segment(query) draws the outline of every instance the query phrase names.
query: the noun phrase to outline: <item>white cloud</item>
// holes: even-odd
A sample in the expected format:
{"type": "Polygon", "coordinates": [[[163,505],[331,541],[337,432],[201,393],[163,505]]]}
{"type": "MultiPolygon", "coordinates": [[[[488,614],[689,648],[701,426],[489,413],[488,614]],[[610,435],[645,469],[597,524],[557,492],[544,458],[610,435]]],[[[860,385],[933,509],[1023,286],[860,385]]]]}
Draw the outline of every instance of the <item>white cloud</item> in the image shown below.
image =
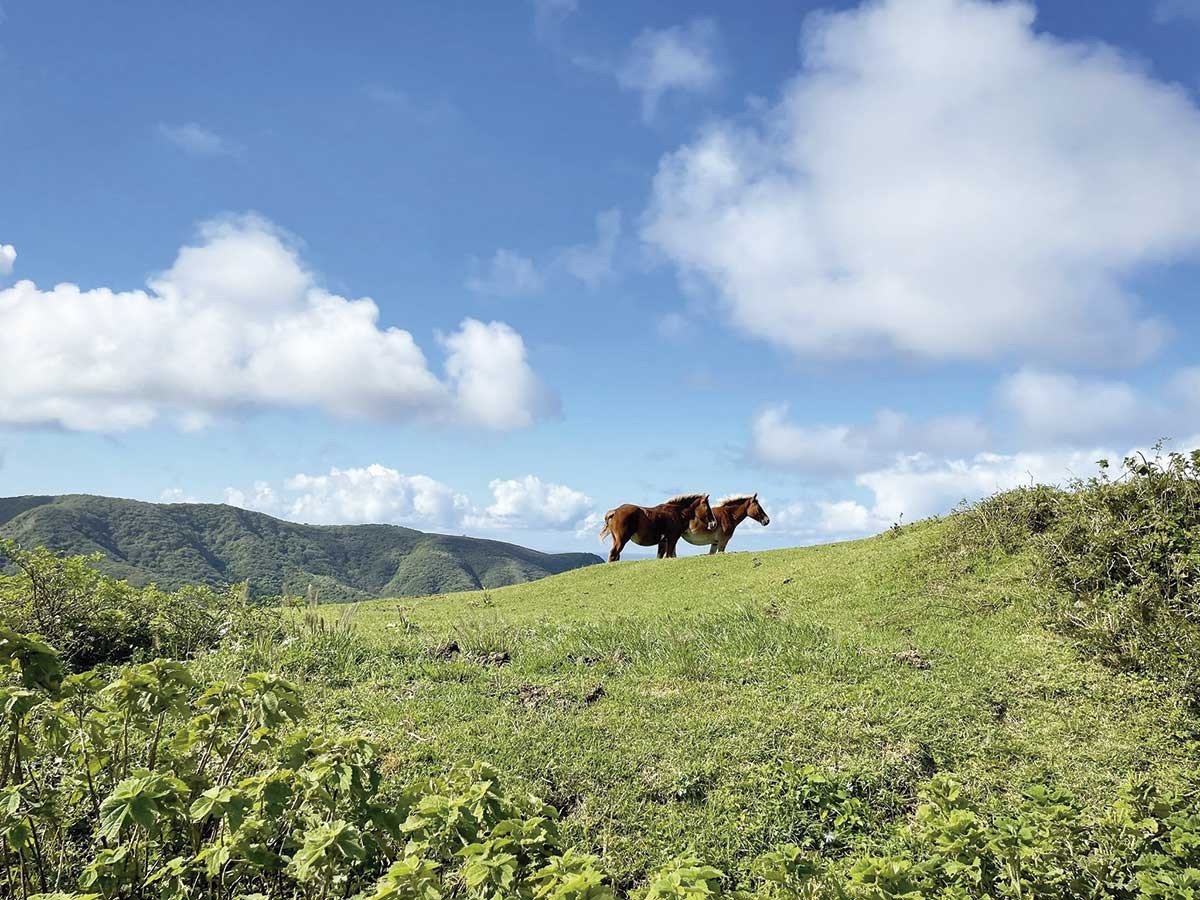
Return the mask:
{"type": "MultiPolygon", "coordinates": [[[[807,533],[812,530],[811,515],[811,506],[801,501],[790,501],[776,505],[764,496],[760,501],[767,511],[771,521],[769,528],[774,532],[794,533],[798,534],[807,533]]],[[[757,530],[751,529],[750,534],[760,534],[757,530]]]]}
{"type": "Polygon", "coordinates": [[[160,123],[157,127],[159,136],[190,155],[202,157],[240,156],[244,148],[239,144],[223,137],[211,130],[194,122],[178,124],[160,123]]]}
{"type": "Polygon", "coordinates": [[[513,251],[502,248],[497,250],[488,262],[481,267],[477,261],[474,266],[479,270],[468,278],[466,284],[469,289],[479,294],[501,296],[518,296],[535,294],[541,291],[544,285],[544,279],[532,260],[513,251]]]}
{"type": "Polygon", "coordinates": [[[753,419],[749,458],[763,465],[821,474],[858,472],[891,460],[898,455],[919,450],[935,450],[941,452],[961,452],[979,449],[987,439],[987,430],[974,418],[950,416],[917,421],[891,410],[882,410],[867,424],[799,425],[789,420],[787,406],[775,406],[765,410],[753,419]]]}
{"type": "Polygon", "coordinates": [[[255,481],[252,491],[246,492],[239,489],[229,488],[225,490],[224,502],[237,507],[265,512],[277,515],[282,514],[283,510],[273,488],[267,481],[255,481]]]}
{"type": "Polygon", "coordinates": [[[888,351],[939,359],[988,359],[1015,353],[1116,363],[1144,358],[1164,340],[1165,325],[1142,315],[1127,278],[1141,267],[1194,255],[1200,247],[1200,113],[1182,88],[1156,81],[1142,65],[1101,44],[1066,42],[1033,29],[1034,8],[1027,3],[972,0],[881,0],[849,11],[812,17],[804,31],[804,66],[773,107],[749,112],[753,125],[723,122],[661,161],[642,234],[688,277],[702,280],[719,293],[739,329],[807,356],[858,355],[888,351]]]}
{"type": "Polygon", "coordinates": [[[489,484],[494,502],[479,514],[468,517],[466,524],[473,527],[566,530],[578,529],[595,521],[592,499],[581,492],[560,484],[545,482],[532,474],[520,479],[494,480],[489,484]]]}
{"type": "Polygon", "coordinates": [[[819,507],[821,512],[820,525],[821,530],[831,533],[860,533],[879,529],[879,523],[865,507],[854,501],[840,501],[836,502],[820,502],[819,507]]]}
{"type": "Polygon", "coordinates": [[[444,526],[456,525],[468,504],[467,498],[438,481],[423,475],[406,476],[393,469],[377,464],[358,469],[333,469],[325,476],[296,475],[286,484],[288,517],[302,521],[343,523],[374,522],[444,526]]]}
{"type": "Polygon", "coordinates": [[[750,521],[739,528],[736,539],[764,543],[778,544],[782,536],[787,535],[787,542],[812,543],[855,538],[871,532],[876,532],[891,524],[878,521],[867,507],[854,500],[781,501],[777,503],[769,498],[759,498],[770,516],[770,526],[762,529],[750,521]]]}
{"type": "Polygon", "coordinates": [[[358,468],[332,468],[326,475],[297,474],[278,487],[259,480],[250,491],[227,487],[224,498],[227,503],[296,521],[320,524],[384,523],[455,531],[464,529],[560,531],[576,529],[593,514],[591,499],[579,491],[529,475],[519,479],[491,481],[492,503],[480,510],[466,494],[423,474],[408,475],[378,463],[358,468]]]}
{"type": "Polygon", "coordinates": [[[6,244],[0,244],[0,275],[6,276],[12,273],[17,254],[15,249],[12,245],[6,244]]]}
{"type": "Polygon", "coordinates": [[[379,326],[379,308],[370,298],[351,300],[321,289],[289,238],[262,218],[247,216],[206,223],[197,244],[183,247],[171,268],[149,280],[147,291],[82,290],[71,283],[44,290],[27,280],[0,291],[0,357],[7,361],[9,376],[0,381],[0,422],[55,425],[76,430],[115,431],[147,425],[165,413],[189,429],[223,413],[255,407],[317,407],[333,415],[430,421],[496,428],[521,427],[554,408],[554,399],[530,370],[521,337],[505,324],[467,320],[443,341],[449,351],[446,380],[436,377],[409,331],[379,326]],[[494,406],[481,402],[490,390],[498,397],[494,406]]]}
{"type": "Polygon", "coordinates": [[[1168,389],[1179,404],[1190,413],[1193,424],[1200,413],[1200,367],[1191,367],[1179,370],[1172,379],[1168,389]]]}
{"type": "Polygon", "coordinates": [[[548,282],[562,274],[581,282],[593,290],[616,275],[616,253],[622,230],[621,210],[613,208],[600,213],[595,217],[596,237],[594,241],[571,245],[555,251],[540,262],[506,248],[498,249],[486,264],[472,259],[473,274],[466,281],[467,288],[479,294],[510,297],[537,294],[545,289],[548,282]]]}
{"type": "Polygon", "coordinates": [[[1200,0],[1159,0],[1153,6],[1153,19],[1157,24],[1164,25],[1179,21],[1200,23],[1200,0]]]}
{"type": "MultiPolygon", "coordinates": [[[[866,502],[856,499],[820,500],[810,503],[789,503],[776,510],[767,504],[772,520],[771,528],[811,541],[856,537],[883,531],[898,521],[911,522],[951,511],[961,500],[974,501],[1000,491],[1037,483],[1061,485],[1076,477],[1085,478],[1098,472],[1096,461],[1105,457],[1115,466],[1135,449],[1118,454],[1111,446],[1008,453],[983,452],[963,457],[950,457],[919,453],[899,457],[889,464],[860,474],[853,480],[857,488],[870,494],[866,502]]],[[[1165,449],[1186,450],[1200,446],[1200,434],[1171,442],[1165,449]]]]}
{"type": "Polygon", "coordinates": [[[669,91],[705,92],[715,87],[722,72],[717,61],[717,29],[712,19],[698,18],[683,26],[674,26],[663,29],[644,29],[633,41],[628,56],[616,73],[620,87],[641,94],[643,120],[649,121],[654,119],[660,100],[669,91]]]}
{"type": "Polygon", "coordinates": [[[660,336],[670,341],[680,341],[692,335],[695,327],[691,319],[679,312],[669,312],[659,317],[656,327],[660,336]]]}
{"type": "Polygon", "coordinates": [[[578,524],[574,532],[575,537],[581,539],[593,539],[597,538],[604,523],[603,515],[597,511],[592,511],[587,514],[578,524]]]}
{"type": "Polygon", "coordinates": [[[961,500],[975,500],[995,492],[1033,483],[1061,484],[1072,477],[1083,477],[1096,472],[1096,460],[1103,458],[1118,459],[1110,449],[1095,448],[1091,450],[1072,449],[1044,452],[1024,452],[1012,454],[981,453],[969,458],[935,458],[925,454],[916,454],[899,460],[891,466],[862,474],[855,481],[875,495],[870,514],[875,522],[890,524],[902,515],[909,522],[948,511],[961,500]]]}
{"type": "Polygon", "coordinates": [[[527,362],[523,340],[519,334],[506,324],[499,322],[485,323],[470,319],[463,321],[460,330],[442,338],[442,342],[449,352],[445,367],[454,387],[455,399],[453,415],[464,424],[472,424],[502,430],[530,426],[537,418],[554,416],[559,413],[558,398],[543,385],[527,362]]]}
{"type": "Polygon", "coordinates": [[[1200,369],[1186,368],[1178,370],[1162,384],[1136,387],[1125,381],[1090,377],[1024,368],[1001,382],[998,393],[1001,404],[1014,415],[1024,441],[1035,446],[1076,444],[1089,441],[1122,444],[1189,433],[1200,414],[1200,369]]]}
{"type": "Polygon", "coordinates": [[[1136,435],[1144,430],[1151,416],[1148,407],[1129,384],[1121,381],[1079,377],[1066,374],[1047,372],[1026,368],[1007,378],[1001,385],[1000,396],[1006,407],[1014,413],[1024,434],[1048,442],[1085,440],[1131,432],[1136,435]]]}
{"type": "Polygon", "coordinates": [[[593,289],[614,274],[614,258],[622,227],[620,209],[612,209],[599,213],[596,217],[597,237],[595,243],[574,245],[563,250],[558,257],[558,264],[572,276],[593,289]]]}

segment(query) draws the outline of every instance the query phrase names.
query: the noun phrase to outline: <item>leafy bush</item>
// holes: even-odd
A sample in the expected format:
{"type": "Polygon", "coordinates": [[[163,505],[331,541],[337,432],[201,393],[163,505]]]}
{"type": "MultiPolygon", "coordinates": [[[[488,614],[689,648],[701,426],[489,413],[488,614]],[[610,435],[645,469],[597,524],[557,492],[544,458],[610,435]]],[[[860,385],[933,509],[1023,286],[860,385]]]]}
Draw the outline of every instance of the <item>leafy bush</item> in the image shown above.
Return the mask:
{"type": "Polygon", "coordinates": [[[59,556],[41,547],[27,552],[11,541],[0,540],[0,562],[6,559],[13,574],[0,574],[0,623],[18,631],[38,634],[61,650],[64,661],[72,671],[82,671],[104,663],[117,663],[157,656],[182,659],[214,646],[230,634],[258,634],[278,623],[276,611],[249,603],[244,584],[221,593],[206,587],[189,587],[167,593],[152,586],[142,589],[103,575],[92,568],[99,556],[59,556]]]}
{"type": "Polygon", "coordinates": [[[1200,568],[1200,453],[1199,449],[1186,456],[1178,453],[1125,458],[1121,476],[1111,479],[1104,461],[1100,475],[1076,484],[1058,500],[1054,526],[1037,541],[1046,578],[1067,597],[1053,608],[1058,620],[1092,648],[1112,661],[1169,676],[1195,697],[1200,696],[1200,568]]]}
{"type": "Polygon", "coordinates": [[[887,856],[866,857],[852,866],[846,893],[862,900],[935,897],[939,898],[1192,897],[1200,884],[1200,821],[1195,807],[1174,796],[1159,796],[1145,785],[1126,785],[1111,808],[1097,816],[1083,809],[1061,791],[1043,786],[1031,788],[1014,808],[990,815],[968,801],[960,785],[945,776],[934,777],[911,826],[903,833],[904,851],[887,856]]]}
{"type": "Polygon", "coordinates": [[[95,672],[64,676],[57,655],[49,646],[6,629],[0,632],[0,662],[10,674],[0,696],[4,717],[0,740],[0,838],[3,842],[3,876],[11,897],[75,888],[103,898],[144,896],[147,888],[162,898],[245,896],[257,892],[273,897],[363,896],[432,898],[464,892],[476,897],[513,896],[603,899],[611,896],[592,856],[560,850],[555,810],[531,797],[503,792],[496,773],[482,765],[423,782],[390,797],[382,793],[378,751],[366,740],[300,728],[305,711],[295,687],[278,676],[256,673],[235,684],[197,685],[184,664],[163,659],[126,669],[107,683],[95,672]]]}
{"type": "Polygon", "coordinates": [[[1016,553],[1023,549],[1038,535],[1044,534],[1057,521],[1058,505],[1064,496],[1063,490],[1045,485],[1031,485],[997,493],[972,504],[962,503],[951,515],[940,551],[956,559],[966,567],[1016,553]]]}
{"type": "MultiPolygon", "coordinates": [[[[0,892],[23,898],[272,898],[354,897],[358,900],[439,900],[452,897],[543,900],[614,900],[612,888],[596,857],[563,844],[554,808],[529,795],[504,789],[500,775],[483,764],[457,770],[400,789],[383,782],[379,749],[363,738],[304,728],[304,708],[295,686],[276,675],[250,674],[238,683],[197,684],[185,663],[159,660],[121,670],[107,681],[95,671],[65,676],[57,652],[41,641],[0,628],[0,892]]],[[[1127,787],[1110,809],[1095,815],[1053,788],[1034,787],[1018,805],[993,812],[969,801],[960,785],[941,775],[929,784],[912,822],[893,839],[896,853],[860,859],[848,871],[832,870],[812,849],[789,844],[754,860],[750,882],[733,888],[723,873],[688,854],[652,872],[639,898],[788,898],[1183,897],[1200,890],[1200,809],[1142,785],[1127,787]]],[[[857,814],[849,792],[805,768],[801,804],[838,818],[857,814]]]]}
{"type": "Polygon", "coordinates": [[[1036,576],[1051,590],[1049,611],[1055,623],[1109,663],[1145,671],[1169,679],[1195,700],[1200,694],[1200,451],[1165,454],[1157,449],[1151,458],[1139,454],[1125,459],[1119,476],[1111,477],[1107,461],[1100,460],[1101,473],[1089,479],[1072,481],[1065,490],[1040,485],[1003,492],[956,511],[948,526],[939,552],[957,569],[969,570],[1026,549],[1032,550],[1036,576]]]}

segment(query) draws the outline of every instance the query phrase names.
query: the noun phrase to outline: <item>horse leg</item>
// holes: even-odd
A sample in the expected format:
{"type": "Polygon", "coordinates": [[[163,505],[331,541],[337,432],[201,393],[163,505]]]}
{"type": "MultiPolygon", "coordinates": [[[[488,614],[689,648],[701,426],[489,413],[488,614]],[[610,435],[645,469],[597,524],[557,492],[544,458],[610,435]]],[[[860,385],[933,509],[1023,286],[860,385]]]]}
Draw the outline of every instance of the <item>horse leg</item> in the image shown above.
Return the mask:
{"type": "Polygon", "coordinates": [[[709,555],[717,554],[718,550],[718,546],[715,540],[710,546],[709,555]]]}
{"type": "Polygon", "coordinates": [[[667,538],[665,542],[666,548],[667,558],[676,558],[676,550],[679,537],[675,537],[673,538],[667,538]]]}
{"type": "Polygon", "coordinates": [[[667,549],[666,540],[664,539],[658,543],[657,552],[657,558],[662,559],[667,555],[667,549]]]}

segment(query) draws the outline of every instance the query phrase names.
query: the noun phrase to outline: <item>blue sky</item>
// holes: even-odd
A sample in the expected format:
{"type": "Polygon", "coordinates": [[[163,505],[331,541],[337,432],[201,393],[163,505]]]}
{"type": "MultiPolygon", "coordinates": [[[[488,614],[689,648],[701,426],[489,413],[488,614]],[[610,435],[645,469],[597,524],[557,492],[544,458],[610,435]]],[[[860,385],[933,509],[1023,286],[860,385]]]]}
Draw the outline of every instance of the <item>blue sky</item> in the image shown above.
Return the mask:
{"type": "Polygon", "coordinates": [[[743,549],[855,537],[1033,477],[1054,481],[1089,472],[1092,460],[1164,437],[1200,445],[1200,311],[1200,2],[1115,3],[894,0],[867,3],[653,4],[551,0],[482,4],[358,3],[352,15],[325,4],[5,2],[0,30],[0,494],[77,492],[235,503],[306,522],[382,521],[496,537],[548,549],[596,548],[597,515],[620,502],[652,503],[678,491],[759,492],[773,522],[745,527],[743,549]]]}

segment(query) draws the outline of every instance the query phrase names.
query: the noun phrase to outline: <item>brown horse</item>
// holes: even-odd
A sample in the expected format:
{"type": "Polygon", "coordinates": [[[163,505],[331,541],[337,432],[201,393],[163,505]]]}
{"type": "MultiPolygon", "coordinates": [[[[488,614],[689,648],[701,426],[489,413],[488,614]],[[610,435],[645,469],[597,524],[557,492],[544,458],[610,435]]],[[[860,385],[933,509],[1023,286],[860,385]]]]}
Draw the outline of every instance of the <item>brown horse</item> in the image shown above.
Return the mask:
{"type": "Polygon", "coordinates": [[[630,540],[642,546],[658,546],[658,558],[675,558],[678,539],[690,528],[704,530],[714,528],[713,513],[708,501],[708,494],[683,494],[651,508],[625,504],[605,513],[605,524],[600,533],[600,540],[611,534],[613,544],[608,557],[610,562],[619,560],[621,551],[630,540]]]}
{"type": "Polygon", "coordinates": [[[710,545],[709,555],[719,552],[724,552],[737,526],[747,518],[752,518],[765,527],[769,524],[769,517],[757,499],[757,495],[737,495],[724,498],[711,508],[716,526],[710,529],[699,529],[693,524],[682,536],[685,541],[694,545],[710,545]]]}

